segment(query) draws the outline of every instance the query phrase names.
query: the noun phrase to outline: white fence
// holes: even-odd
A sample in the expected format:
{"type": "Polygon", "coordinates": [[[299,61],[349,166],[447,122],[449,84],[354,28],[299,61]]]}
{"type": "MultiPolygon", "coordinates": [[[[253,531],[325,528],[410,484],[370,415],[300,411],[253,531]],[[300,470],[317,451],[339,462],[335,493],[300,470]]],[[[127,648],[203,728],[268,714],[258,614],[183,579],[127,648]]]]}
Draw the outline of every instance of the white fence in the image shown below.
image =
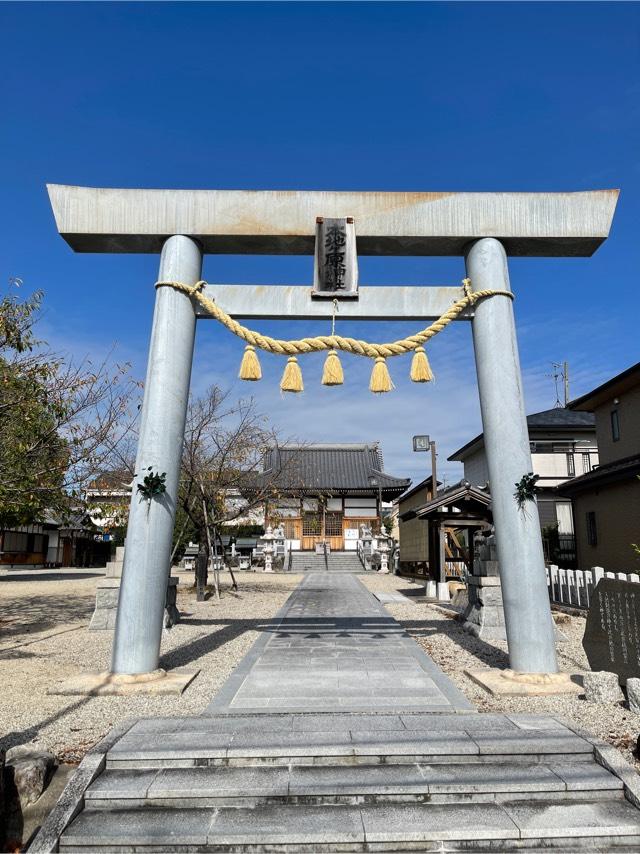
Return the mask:
{"type": "Polygon", "coordinates": [[[601,567],[593,567],[589,570],[576,570],[564,569],[552,564],[546,568],[547,584],[549,591],[550,600],[555,603],[585,608],[589,607],[593,591],[601,578],[608,578],[631,582],[640,583],[640,575],[633,573],[619,573],[607,572],[601,567]]]}

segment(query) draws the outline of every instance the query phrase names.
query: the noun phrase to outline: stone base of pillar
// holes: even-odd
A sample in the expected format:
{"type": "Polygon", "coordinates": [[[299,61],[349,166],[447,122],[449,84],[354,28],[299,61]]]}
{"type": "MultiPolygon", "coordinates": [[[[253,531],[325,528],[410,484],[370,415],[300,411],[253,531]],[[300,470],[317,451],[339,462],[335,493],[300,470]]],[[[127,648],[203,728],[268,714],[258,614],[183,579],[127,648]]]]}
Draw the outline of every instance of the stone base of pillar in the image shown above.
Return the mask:
{"type": "Polygon", "coordinates": [[[437,597],[438,601],[449,602],[451,599],[449,587],[447,582],[437,582],[437,597]]]}
{"type": "Polygon", "coordinates": [[[506,633],[500,580],[499,576],[471,576],[468,580],[468,605],[461,619],[464,629],[475,636],[488,640],[506,640],[506,633]]]}
{"type": "Polygon", "coordinates": [[[464,670],[467,676],[494,696],[549,696],[563,694],[584,694],[584,687],[581,673],[523,673],[510,670],[485,669],[476,671],[464,670]]]}
{"type": "MultiPolygon", "coordinates": [[[[96,605],[89,626],[90,631],[114,630],[115,626],[122,574],[122,570],[124,558],[124,547],[117,547],[115,560],[108,563],[105,578],[98,582],[96,586],[96,605]]],[[[168,629],[180,621],[180,614],[177,605],[177,592],[178,578],[170,577],[167,590],[164,615],[164,627],[168,629]]]]}
{"type": "Polygon", "coordinates": [[[116,696],[136,694],[180,695],[201,671],[178,668],[171,671],[159,669],[150,673],[129,675],[106,672],[88,672],[79,674],[49,688],[47,694],[62,695],[101,696],[116,696]]]}
{"type": "Polygon", "coordinates": [[[433,598],[433,599],[437,598],[437,586],[435,581],[429,579],[426,581],[425,588],[425,594],[426,598],[433,598]]]}

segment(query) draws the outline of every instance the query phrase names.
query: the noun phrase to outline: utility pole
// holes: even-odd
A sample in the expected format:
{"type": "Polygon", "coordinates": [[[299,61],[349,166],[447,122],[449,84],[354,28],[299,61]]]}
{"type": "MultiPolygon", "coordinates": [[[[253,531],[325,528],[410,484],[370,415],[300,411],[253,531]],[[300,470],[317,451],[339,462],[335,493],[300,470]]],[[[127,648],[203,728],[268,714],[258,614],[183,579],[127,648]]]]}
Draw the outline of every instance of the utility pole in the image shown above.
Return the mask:
{"type": "Polygon", "coordinates": [[[430,443],[431,457],[431,467],[432,489],[432,498],[435,498],[437,494],[437,465],[436,460],[437,456],[436,451],[436,443],[433,439],[430,443]]]}

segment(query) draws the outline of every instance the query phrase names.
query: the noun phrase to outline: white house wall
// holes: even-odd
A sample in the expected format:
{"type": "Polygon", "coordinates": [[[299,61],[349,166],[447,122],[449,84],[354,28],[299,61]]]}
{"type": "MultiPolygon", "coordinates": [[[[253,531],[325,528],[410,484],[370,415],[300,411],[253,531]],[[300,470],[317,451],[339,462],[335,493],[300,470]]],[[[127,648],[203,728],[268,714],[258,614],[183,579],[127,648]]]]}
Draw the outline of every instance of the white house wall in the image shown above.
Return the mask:
{"type": "MultiPolygon", "coordinates": [[[[532,458],[533,471],[540,476],[539,486],[551,488],[565,482],[569,479],[567,452],[545,453],[532,452],[532,458]]],[[[468,456],[464,461],[464,478],[474,485],[484,485],[488,479],[488,471],[484,448],[468,456]]],[[[591,444],[590,445],[577,446],[573,455],[575,476],[577,476],[589,471],[598,464],[598,454],[591,444]],[[585,466],[583,460],[583,454],[589,454],[589,467],[585,466]]]]}
{"type": "Polygon", "coordinates": [[[483,486],[489,479],[488,468],[484,449],[481,449],[468,456],[464,461],[464,478],[470,483],[475,486],[483,486]]]}

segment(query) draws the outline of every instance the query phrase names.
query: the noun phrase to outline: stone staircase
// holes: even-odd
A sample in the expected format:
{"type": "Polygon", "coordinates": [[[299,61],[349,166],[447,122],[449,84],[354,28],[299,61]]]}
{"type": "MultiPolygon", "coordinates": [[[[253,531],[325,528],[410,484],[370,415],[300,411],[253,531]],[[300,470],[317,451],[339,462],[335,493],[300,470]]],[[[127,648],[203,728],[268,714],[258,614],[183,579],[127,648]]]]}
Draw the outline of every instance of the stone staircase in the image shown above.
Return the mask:
{"type": "Polygon", "coordinates": [[[312,571],[320,571],[360,573],[364,570],[356,551],[335,551],[328,554],[325,561],[325,555],[313,553],[315,552],[296,551],[292,553],[291,571],[298,573],[312,571]]]}
{"type": "Polygon", "coordinates": [[[61,835],[60,852],[147,851],[254,852],[549,851],[640,851],[640,812],[626,799],[622,780],[595,762],[593,745],[555,719],[545,716],[482,714],[407,714],[397,713],[225,714],[213,717],[139,720],[107,752],[104,770],[85,790],[82,810],[61,835]]]}

